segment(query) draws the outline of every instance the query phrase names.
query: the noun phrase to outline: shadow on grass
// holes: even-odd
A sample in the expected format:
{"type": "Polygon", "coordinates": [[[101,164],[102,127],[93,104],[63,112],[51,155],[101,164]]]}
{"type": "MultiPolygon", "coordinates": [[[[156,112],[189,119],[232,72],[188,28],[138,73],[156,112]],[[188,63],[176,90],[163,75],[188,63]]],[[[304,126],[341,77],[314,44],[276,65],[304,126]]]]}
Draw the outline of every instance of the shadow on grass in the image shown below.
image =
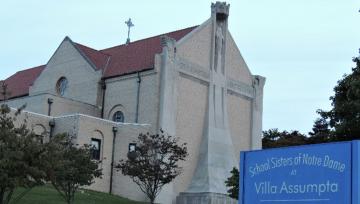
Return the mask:
{"type": "MultiPolygon", "coordinates": [[[[21,199],[14,202],[12,200],[11,204],[62,204],[66,203],[62,197],[58,193],[51,185],[44,185],[46,186],[36,187],[32,189],[24,195],[21,199]]],[[[81,190],[75,194],[75,204],[141,204],[141,202],[137,202],[124,198],[117,196],[99,192],[88,190],[81,190]]],[[[13,198],[17,197],[17,196],[26,191],[26,189],[18,189],[15,193],[13,198]]]]}

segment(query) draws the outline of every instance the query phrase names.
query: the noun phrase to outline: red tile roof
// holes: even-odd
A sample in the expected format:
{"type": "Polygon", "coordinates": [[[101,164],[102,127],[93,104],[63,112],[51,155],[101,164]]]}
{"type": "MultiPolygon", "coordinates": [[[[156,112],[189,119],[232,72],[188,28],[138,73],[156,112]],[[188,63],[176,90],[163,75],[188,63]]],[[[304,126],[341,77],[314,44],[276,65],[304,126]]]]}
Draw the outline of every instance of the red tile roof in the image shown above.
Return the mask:
{"type": "Polygon", "coordinates": [[[170,37],[176,40],[179,40],[194,29],[197,26],[176,31],[164,34],[141,40],[130,43],[127,46],[126,44],[102,50],[100,51],[111,56],[110,62],[108,66],[103,74],[103,78],[107,78],[126,74],[145,70],[154,68],[154,58],[156,53],[161,53],[162,49],[161,42],[161,36],[165,35],[170,37]]]}
{"type": "MultiPolygon", "coordinates": [[[[178,41],[198,26],[192,27],[160,35],[137,41],[101,50],[97,50],[77,43],[73,43],[92,64],[97,69],[103,71],[103,79],[146,70],[154,68],[154,59],[156,53],[161,53],[162,49],[161,42],[161,36],[168,36],[178,41]]],[[[11,93],[10,99],[12,98],[29,95],[29,88],[40,74],[46,65],[41,66],[21,71],[19,71],[4,81],[8,85],[8,89],[11,93]]]]}
{"type": "Polygon", "coordinates": [[[28,95],[29,91],[29,88],[41,73],[45,67],[45,65],[41,65],[41,66],[36,67],[25,70],[20,71],[11,76],[5,80],[5,84],[7,85],[7,89],[9,90],[9,94],[8,99],[12,98],[24,96],[28,95]]]}
{"type": "Polygon", "coordinates": [[[83,45],[78,43],[74,43],[75,46],[81,50],[84,55],[88,58],[95,67],[95,68],[99,69],[104,70],[110,58],[110,56],[99,51],[83,45]]]}

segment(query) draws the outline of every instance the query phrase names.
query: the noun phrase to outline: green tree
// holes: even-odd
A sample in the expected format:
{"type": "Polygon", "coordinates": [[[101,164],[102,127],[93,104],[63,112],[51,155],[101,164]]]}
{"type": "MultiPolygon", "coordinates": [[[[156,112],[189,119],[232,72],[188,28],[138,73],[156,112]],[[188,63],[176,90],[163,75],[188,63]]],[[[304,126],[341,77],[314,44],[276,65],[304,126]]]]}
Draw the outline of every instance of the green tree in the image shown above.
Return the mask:
{"type": "Polygon", "coordinates": [[[102,175],[101,171],[98,167],[98,162],[91,159],[91,148],[88,144],[81,147],[73,143],[72,137],[67,134],[58,134],[53,137],[46,146],[47,152],[46,166],[48,179],[59,193],[65,200],[69,204],[74,204],[75,194],[79,187],[92,184],[94,179],[102,175]]]}
{"type": "Polygon", "coordinates": [[[17,197],[13,198],[14,190],[19,187],[23,187],[29,189],[37,185],[42,185],[45,177],[45,172],[43,171],[42,160],[45,154],[44,148],[41,143],[41,139],[26,128],[26,121],[18,121],[19,125],[14,124],[18,117],[21,110],[16,111],[15,114],[11,114],[11,110],[4,102],[0,108],[0,204],[6,204],[13,200],[17,200],[25,194],[21,194],[17,197]]]}
{"type": "Polygon", "coordinates": [[[289,132],[285,131],[280,132],[278,129],[269,129],[271,130],[263,131],[263,136],[262,141],[263,149],[281,147],[291,146],[298,145],[303,145],[308,144],[307,138],[306,135],[302,134],[298,131],[293,131],[289,132]]]}
{"type": "Polygon", "coordinates": [[[327,121],[323,118],[317,118],[319,119],[315,120],[312,130],[312,132],[309,132],[309,134],[308,143],[311,144],[324,143],[334,141],[334,133],[329,127],[329,125],[327,121]]]}
{"type": "Polygon", "coordinates": [[[235,167],[233,167],[233,168],[230,173],[231,173],[231,175],[225,182],[225,183],[228,188],[228,194],[230,197],[235,199],[238,200],[239,186],[239,170],[235,167]]]}
{"type": "Polygon", "coordinates": [[[136,143],[137,145],[135,151],[129,152],[127,160],[121,160],[117,167],[124,175],[128,175],[138,185],[142,192],[144,192],[153,204],[158,194],[164,185],[169,183],[182,172],[182,167],[180,167],[178,163],[181,159],[183,162],[188,154],[187,151],[186,144],[177,145],[179,139],[165,134],[161,129],[159,134],[150,135],[149,133],[145,134],[140,134],[136,143]]]}
{"type": "Polygon", "coordinates": [[[332,140],[342,141],[347,140],[360,139],[360,57],[352,58],[356,65],[352,70],[352,74],[345,74],[342,79],[339,80],[334,88],[335,94],[330,97],[332,108],[330,111],[324,111],[322,110],[318,111],[320,115],[322,120],[326,121],[326,122],[333,131],[334,134],[332,140]]]}

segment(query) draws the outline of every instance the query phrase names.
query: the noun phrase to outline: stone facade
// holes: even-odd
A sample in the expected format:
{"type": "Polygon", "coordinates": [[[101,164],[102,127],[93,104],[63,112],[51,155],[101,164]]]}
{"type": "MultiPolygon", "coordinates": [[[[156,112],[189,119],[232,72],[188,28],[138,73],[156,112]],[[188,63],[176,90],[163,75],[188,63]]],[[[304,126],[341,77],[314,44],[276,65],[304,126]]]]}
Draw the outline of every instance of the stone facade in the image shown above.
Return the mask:
{"type": "Polygon", "coordinates": [[[43,93],[44,94],[33,95],[25,97],[11,99],[7,101],[8,105],[12,107],[19,107],[25,104],[27,104],[26,110],[28,111],[45,115],[58,116],[67,115],[75,113],[79,113],[93,116],[100,117],[100,108],[96,106],[71,99],[72,98],[66,98],[51,94],[43,93]],[[52,102],[49,113],[49,102],[48,104],[49,98],[52,102]]]}
{"type": "Polygon", "coordinates": [[[47,64],[45,68],[30,87],[28,96],[10,99],[7,104],[15,108],[27,103],[26,110],[23,117],[28,117],[29,126],[37,134],[46,135],[67,132],[76,136],[76,143],[87,144],[93,139],[99,139],[101,143],[101,166],[104,176],[88,188],[95,190],[115,194],[135,200],[145,201],[146,197],[129,178],[114,170],[111,182],[111,157],[116,161],[126,158],[129,143],[133,142],[141,131],[155,133],[161,128],[171,135],[175,135],[188,144],[189,155],[186,161],[181,163],[184,168],[183,173],[163,189],[156,202],[185,204],[196,203],[232,203],[236,202],[227,197],[224,182],[233,166],[238,166],[240,150],[261,149],[262,111],[264,77],[252,75],[227,28],[227,19],[229,15],[229,4],[217,2],[213,4],[210,18],[177,41],[167,36],[161,38],[162,51],[155,54],[153,68],[107,78],[102,77],[105,70],[98,69],[89,59],[69,38],[65,38],[47,64]],[[68,80],[67,92],[59,94],[59,81],[63,76],[68,80]],[[121,111],[124,117],[124,122],[112,122],[114,114],[121,111]],[[54,123],[55,127],[50,127],[50,121],[54,123]]]}
{"type": "Polygon", "coordinates": [[[144,72],[137,74],[133,74],[121,77],[113,78],[106,81],[106,86],[104,112],[104,118],[111,120],[114,113],[119,110],[123,111],[125,116],[125,122],[134,123],[140,123],[155,124],[154,126],[156,129],[157,117],[159,109],[159,74],[154,70],[144,72]],[[141,81],[139,91],[139,100],[137,103],[137,98],[139,82],[139,77],[141,81]],[[138,114],[136,108],[138,102],[138,114]]]}
{"type": "Polygon", "coordinates": [[[47,93],[55,95],[58,95],[56,88],[56,84],[61,77],[66,77],[68,80],[68,90],[62,97],[67,98],[96,106],[99,105],[99,95],[100,86],[99,84],[102,74],[100,70],[96,70],[81,54],[68,37],[66,37],[55,52],[40,75],[36,80],[30,89],[29,95],[36,95],[42,93],[47,93]]]}

